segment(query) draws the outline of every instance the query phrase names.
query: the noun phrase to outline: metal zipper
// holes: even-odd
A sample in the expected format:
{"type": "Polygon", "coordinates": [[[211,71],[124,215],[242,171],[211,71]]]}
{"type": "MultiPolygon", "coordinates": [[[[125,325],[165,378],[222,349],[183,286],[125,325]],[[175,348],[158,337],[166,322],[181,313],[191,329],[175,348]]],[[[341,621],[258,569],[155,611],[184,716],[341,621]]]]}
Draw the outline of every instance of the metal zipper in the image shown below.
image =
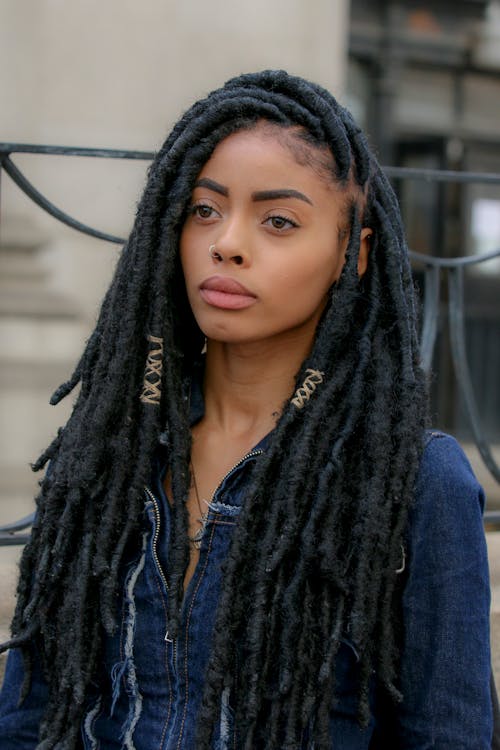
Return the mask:
{"type": "Polygon", "coordinates": [[[157,546],[160,530],[160,513],[156,499],[153,493],[145,486],[145,491],[152,502],[154,510],[156,523],[154,536],[153,537],[153,555],[163,582],[168,593],[169,589],[167,580],[160,563],[157,552],[157,546]]]}
{"type": "MultiPolygon", "coordinates": [[[[159,560],[157,552],[157,543],[160,531],[160,524],[161,518],[156,498],[149,488],[145,487],[145,492],[152,502],[155,515],[156,524],[153,539],[153,554],[158,570],[168,592],[169,590],[168,583],[159,560]]],[[[212,494],[209,505],[211,504],[223,484],[232,472],[250,458],[259,456],[265,452],[261,449],[255,451],[251,451],[240,459],[224,476],[212,494]]],[[[173,648],[174,668],[176,668],[177,648],[176,640],[169,637],[169,633],[167,629],[164,639],[166,643],[171,643],[173,648]]],[[[208,513],[202,528],[204,531],[208,518],[208,513]]]]}
{"type": "MultiPolygon", "coordinates": [[[[145,487],[145,491],[152,502],[154,510],[156,523],[154,536],[153,539],[153,555],[165,587],[168,593],[169,589],[167,580],[160,563],[157,552],[157,546],[160,530],[160,514],[156,498],[149,488],[145,487]]],[[[233,471],[250,458],[258,456],[265,452],[261,449],[250,452],[244,456],[225,474],[212,494],[209,505],[211,504],[223,484],[233,471]]]]}
{"type": "MultiPolygon", "coordinates": [[[[145,487],[145,491],[152,502],[156,521],[155,532],[153,538],[153,555],[160,575],[167,591],[169,591],[168,583],[157,554],[157,543],[160,531],[160,514],[156,498],[149,488],[145,487]]],[[[165,642],[172,644],[173,649],[174,669],[176,668],[177,646],[175,639],[169,637],[169,633],[167,629],[164,638],[165,642]]]]}
{"type": "Polygon", "coordinates": [[[247,459],[263,454],[264,450],[260,449],[258,450],[250,452],[244,456],[226,473],[214,491],[210,500],[209,504],[213,502],[215,496],[225,481],[233,471],[246,461],[247,459]]]}
{"type": "Polygon", "coordinates": [[[198,549],[200,549],[202,540],[209,518],[210,507],[216,495],[225,481],[233,471],[241,465],[248,459],[262,454],[264,451],[260,449],[259,450],[250,452],[244,456],[226,473],[217,486],[212,495],[210,500],[207,504],[208,508],[207,512],[202,515],[200,528],[196,536],[196,538],[199,543],[198,549]]]}

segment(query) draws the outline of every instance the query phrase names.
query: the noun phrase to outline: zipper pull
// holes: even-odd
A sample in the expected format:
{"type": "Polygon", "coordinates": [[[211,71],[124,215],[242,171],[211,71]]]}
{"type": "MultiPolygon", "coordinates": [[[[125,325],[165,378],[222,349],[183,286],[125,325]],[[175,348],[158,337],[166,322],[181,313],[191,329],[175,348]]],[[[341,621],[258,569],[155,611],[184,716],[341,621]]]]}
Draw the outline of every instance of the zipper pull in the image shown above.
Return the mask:
{"type": "Polygon", "coordinates": [[[164,638],[165,642],[172,643],[173,643],[173,639],[169,637],[169,631],[167,630],[164,638]]]}

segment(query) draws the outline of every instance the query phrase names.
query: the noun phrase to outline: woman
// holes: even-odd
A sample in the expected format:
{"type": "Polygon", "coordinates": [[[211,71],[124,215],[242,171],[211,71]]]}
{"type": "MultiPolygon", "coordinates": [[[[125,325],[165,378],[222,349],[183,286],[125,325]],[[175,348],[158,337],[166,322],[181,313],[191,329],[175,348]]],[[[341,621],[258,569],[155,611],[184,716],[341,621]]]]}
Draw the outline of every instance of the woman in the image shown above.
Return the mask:
{"type": "Polygon", "coordinates": [[[491,717],[487,561],[481,521],[482,494],[462,453],[450,437],[426,431],[426,389],[419,362],[412,283],[398,206],[392,191],[350,115],[322,88],[284,73],[269,71],[234,79],[191,108],[177,124],[152,165],[136,221],[103,304],[99,320],[72,379],[53,394],[55,403],[82,384],[72,416],[35,467],[51,462],[38,499],[38,518],[23,557],[0,725],[6,748],[167,748],[489,748],[491,717]]]}

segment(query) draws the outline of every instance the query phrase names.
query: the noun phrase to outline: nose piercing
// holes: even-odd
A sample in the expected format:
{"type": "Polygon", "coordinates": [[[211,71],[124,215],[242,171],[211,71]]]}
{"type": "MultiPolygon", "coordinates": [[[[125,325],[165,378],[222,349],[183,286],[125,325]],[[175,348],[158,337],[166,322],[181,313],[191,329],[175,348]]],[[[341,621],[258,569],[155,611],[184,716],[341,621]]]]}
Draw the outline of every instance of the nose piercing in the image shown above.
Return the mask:
{"type": "Polygon", "coordinates": [[[215,260],[220,261],[224,260],[224,258],[222,254],[216,250],[216,248],[215,244],[211,244],[208,250],[210,257],[214,259],[215,260]]]}

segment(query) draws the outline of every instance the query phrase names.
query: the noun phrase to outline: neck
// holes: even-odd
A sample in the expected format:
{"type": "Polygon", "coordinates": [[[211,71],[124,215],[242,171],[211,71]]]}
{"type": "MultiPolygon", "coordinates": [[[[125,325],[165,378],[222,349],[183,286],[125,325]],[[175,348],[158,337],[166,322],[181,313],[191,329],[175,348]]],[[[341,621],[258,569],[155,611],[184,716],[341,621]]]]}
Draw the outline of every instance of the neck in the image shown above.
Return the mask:
{"type": "Polygon", "coordinates": [[[294,387],[296,374],[311,348],[311,340],[298,337],[290,342],[265,341],[248,344],[230,344],[208,340],[204,388],[206,418],[226,434],[238,434],[256,431],[264,434],[274,426],[286,401],[291,397],[294,387]]]}

